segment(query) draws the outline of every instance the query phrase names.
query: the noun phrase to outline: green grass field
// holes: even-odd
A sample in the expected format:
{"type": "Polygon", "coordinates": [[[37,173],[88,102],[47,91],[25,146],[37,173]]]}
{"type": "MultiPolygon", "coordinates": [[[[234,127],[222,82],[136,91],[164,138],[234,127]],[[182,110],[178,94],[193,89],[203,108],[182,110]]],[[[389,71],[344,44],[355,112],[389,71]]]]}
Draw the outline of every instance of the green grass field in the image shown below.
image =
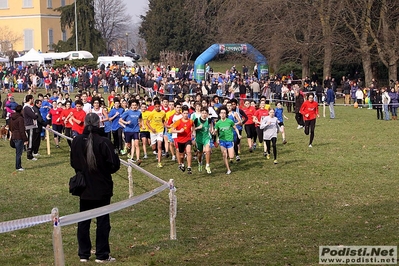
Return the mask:
{"type": "MultiPolygon", "coordinates": [[[[243,139],[241,161],[232,165],[232,175],[226,175],[219,150],[215,150],[212,155],[212,174],[198,173],[194,163],[194,174],[181,173],[171,161],[164,160],[164,169],[156,169],[155,155],[143,162],[141,166],[164,180],[175,179],[178,200],[177,229],[177,241],[169,241],[169,199],[166,191],[142,203],[111,214],[111,234],[110,239],[112,255],[118,259],[116,265],[318,265],[318,251],[320,245],[397,245],[398,206],[397,197],[398,150],[395,133],[399,126],[398,121],[377,121],[374,110],[336,106],[336,120],[321,117],[317,121],[316,134],[313,148],[308,148],[308,137],[296,128],[294,114],[286,113],[290,120],[285,121],[288,144],[282,145],[281,135],[278,141],[278,165],[274,165],[272,160],[267,161],[259,148],[253,153],[248,152],[246,138],[243,139]]],[[[27,161],[25,152],[22,165],[26,170],[22,173],[14,171],[15,152],[6,141],[0,141],[1,178],[0,183],[2,187],[0,221],[5,221],[50,213],[52,207],[58,207],[61,216],[78,212],[78,198],[68,194],[68,182],[74,171],[69,165],[69,155],[66,141],[61,141],[61,149],[55,149],[52,142],[52,155],[47,157],[44,142],[41,147],[39,160],[35,162],[27,161]]],[[[52,223],[0,235],[0,265],[54,265],[52,245],[52,223]]],[[[62,227],[62,232],[66,265],[80,265],[77,253],[76,225],[62,227]]],[[[127,168],[123,167],[114,176],[115,187],[113,203],[128,198],[127,168]]],[[[153,189],[159,184],[140,174],[133,173],[135,196],[153,189]]],[[[94,265],[94,255],[88,265],[94,265]]]]}

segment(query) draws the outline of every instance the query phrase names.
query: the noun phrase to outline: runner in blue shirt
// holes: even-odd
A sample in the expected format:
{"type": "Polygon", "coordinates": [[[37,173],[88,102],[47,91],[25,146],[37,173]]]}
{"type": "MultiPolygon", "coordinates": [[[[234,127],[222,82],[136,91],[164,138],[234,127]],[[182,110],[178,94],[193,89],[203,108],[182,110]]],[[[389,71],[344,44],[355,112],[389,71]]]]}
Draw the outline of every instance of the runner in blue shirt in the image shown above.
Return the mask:
{"type": "Polygon", "coordinates": [[[125,142],[125,147],[123,151],[128,152],[128,159],[134,159],[134,154],[136,151],[136,161],[139,166],[141,162],[140,157],[139,135],[140,131],[140,125],[142,121],[142,114],[138,109],[139,105],[139,101],[135,100],[129,100],[129,110],[125,111],[121,116],[119,120],[119,124],[124,128],[125,142]],[[134,149],[132,148],[134,142],[134,149]],[[130,147],[131,149],[130,153],[129,151],[130,147]]]}
{"type": "Polygon", "coordinates": [[[122,151],[123,146],[122,135],[122,131],[123,131],[121,126],[119,123],[120,116],[124,111],[124,110],[120,105],[120,99],[118,98],[114,98],[114,105],[113,107],[110,111],[108,117],[109,115],[109,119],[111,122],[111,130],[114,142],[113,143],[115,148],[118,153],[120,152],[123,156],[123,149],[122,151]]]}

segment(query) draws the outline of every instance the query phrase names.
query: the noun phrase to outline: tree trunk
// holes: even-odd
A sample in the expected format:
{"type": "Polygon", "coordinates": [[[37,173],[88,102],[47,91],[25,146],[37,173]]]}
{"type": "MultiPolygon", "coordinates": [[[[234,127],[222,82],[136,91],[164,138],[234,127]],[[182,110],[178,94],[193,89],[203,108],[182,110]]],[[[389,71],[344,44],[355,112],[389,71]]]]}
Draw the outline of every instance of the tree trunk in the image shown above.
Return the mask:
{"type": "Polygon", "coordinates": [[[391,80],[396,81],[397,79],[397,61],[393,58],[391,58],[389,62],[388,72],[389,76],[389,80],[391,80]]]}
{"type": "Polygon", "coordinates": [[[370,52],[369,53],[368,46],[365,52],[364,49],[361,53],[362,62],[364,74],[365,75],[364,86],[370,86],[372,78],[373,78],[372,68],[372,64],[370,52]]]}
{"type": "Polygon", "coordinates": [[[330,77],[331,75],[331,71],[332,53],[332,46],[330,42],[326,42],[324,46],[324,56],[323,71],[324,77],[330,77]]]}
{"type": "Polygon", "coordinates": [[[310,69],[309,58],[309,54],[307,52],[303,52],[302,54],[302,58],[301,62],[302,66],[302,78],[303,80],[306,76],[310,77],[310,69]]]}

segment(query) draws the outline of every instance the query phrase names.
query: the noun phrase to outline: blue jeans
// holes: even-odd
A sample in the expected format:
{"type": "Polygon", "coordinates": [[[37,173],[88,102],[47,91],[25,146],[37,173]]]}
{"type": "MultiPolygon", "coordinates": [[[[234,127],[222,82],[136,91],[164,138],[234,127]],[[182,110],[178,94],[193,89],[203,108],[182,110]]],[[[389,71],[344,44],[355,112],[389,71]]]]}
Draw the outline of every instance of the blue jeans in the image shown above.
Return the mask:
{"type": "Polygon", "coordinates": [[[385,120],[390,120],[390,118],[388,104],[383,104],[383,108],[384,116],[385,120]]]}
{"type": "Polygon", "coordinates": [[[335,117],[334,102],[330,102],[329,104],[330,118],[332,119],[336,118],[335,117]]]}
{"type": "Polygon", "coordinates": [[[257,104],[259,100],[259,92],[254,92],[253,95],[253,99],[257,104]]]}
{"type": "Polygon", "coordinates": [[[15,144],[16,150],[16,166],[15,164],[16,169],[18,169],[22,168],[21,161],[21,159],[23,151],[24,145],[24,141],[22,140],[13,140],[15,144]]]}

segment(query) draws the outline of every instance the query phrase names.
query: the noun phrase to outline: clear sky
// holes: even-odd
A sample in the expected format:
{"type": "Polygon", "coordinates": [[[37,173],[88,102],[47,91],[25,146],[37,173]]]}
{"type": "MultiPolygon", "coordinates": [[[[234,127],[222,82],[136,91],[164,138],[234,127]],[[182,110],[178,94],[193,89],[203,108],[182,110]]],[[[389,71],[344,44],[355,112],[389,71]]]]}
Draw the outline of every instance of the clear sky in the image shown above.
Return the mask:
{"type": "Polygon", "coordinates": [[[141,15],[145,15],[145,14],[148,9],[148,0],[122,0],[126,5],[127,9],[127,13],[131,15],[133,24],[134,23],[139,23],[140,21],[139,16],[141,15]]]}

